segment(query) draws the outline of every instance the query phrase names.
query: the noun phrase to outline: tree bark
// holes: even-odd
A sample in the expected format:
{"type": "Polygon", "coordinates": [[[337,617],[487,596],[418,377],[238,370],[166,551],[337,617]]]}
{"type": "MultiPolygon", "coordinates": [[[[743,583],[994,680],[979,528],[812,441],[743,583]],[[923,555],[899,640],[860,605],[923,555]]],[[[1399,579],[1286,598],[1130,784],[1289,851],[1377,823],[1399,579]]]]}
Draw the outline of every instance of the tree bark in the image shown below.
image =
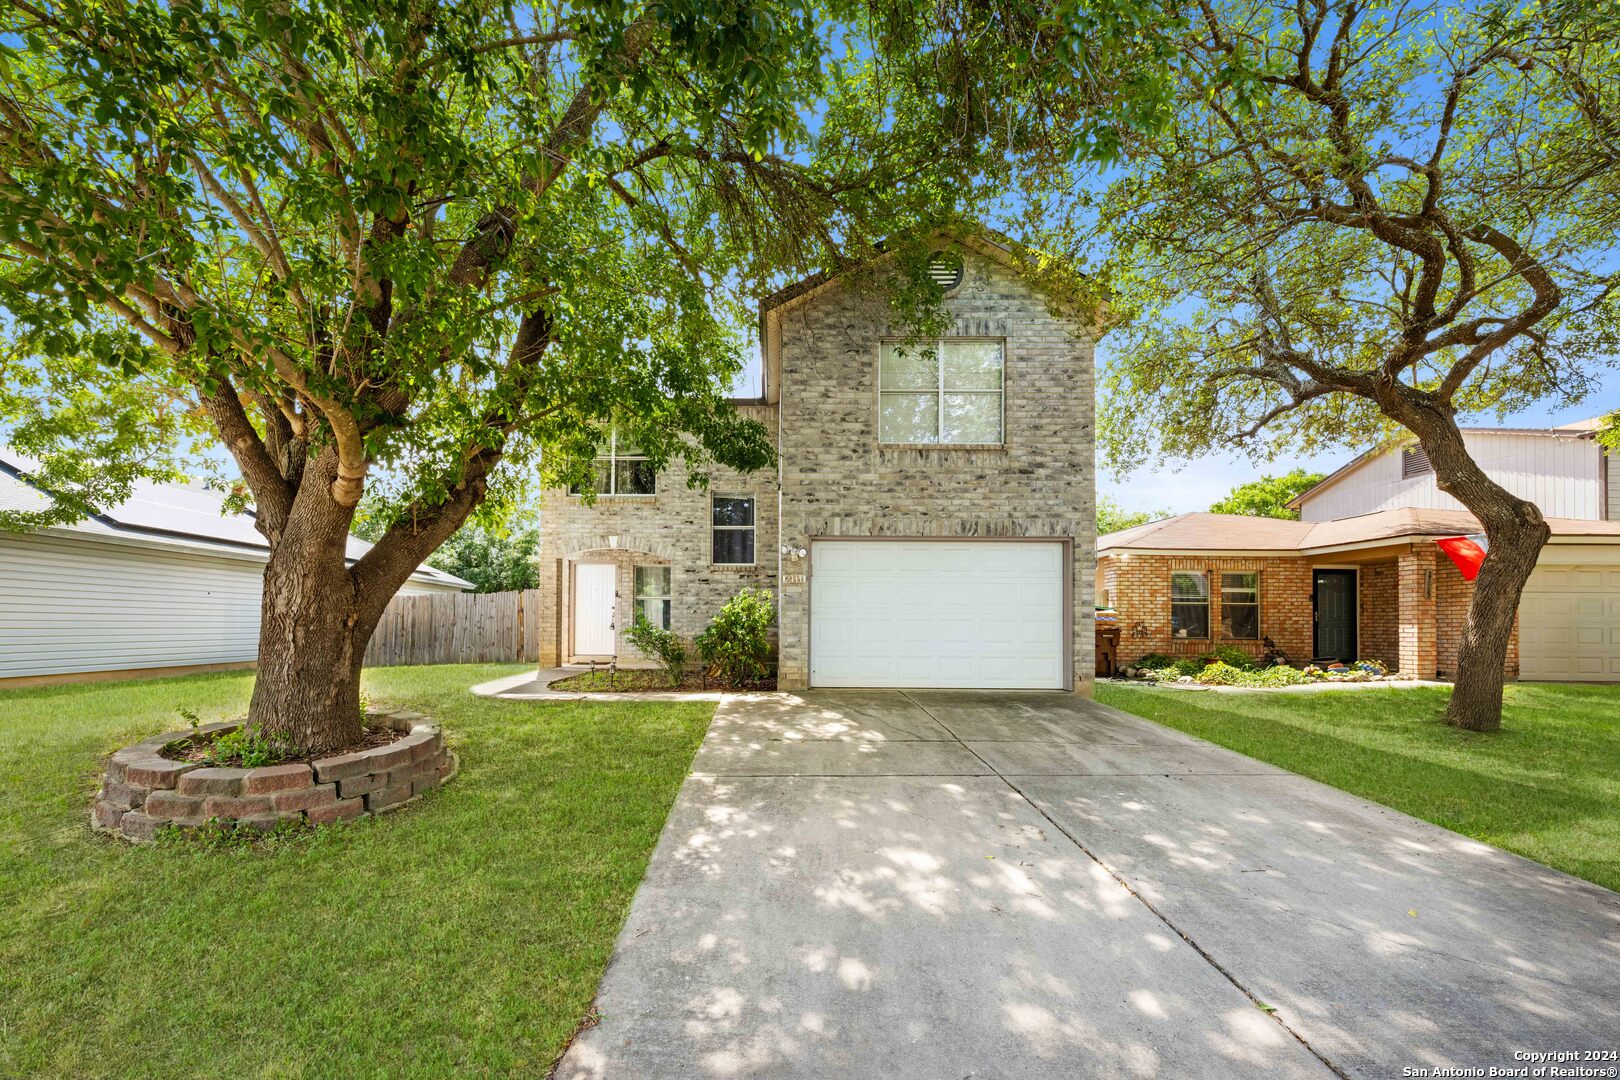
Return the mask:
{"type": "Polygon", "coordinates": [[[1460,644],[1458,667],[1446,716],[1447,722],[1469,731],[1492,732],[1500,729],[1507,654],[1514,630],[1521,593],[1551,532],[1539,508],[1507,491],[1489,478],[1471,458],[1452,416],[1427,408],[1402,421],[1417,434],[1434,470],[1439,488],[1459,500],[1479,520],[1488,539],[1488,552],[1475,583],[1460,644]]]}
{"type": "Polygon", "coordinates": [[[333,501],[329,490],[338,465],[335,452],[329,447],[307,466],[279,539],[273,539],[264,577],[258,667],[247,723],[261,733],[313,754],[357,743],[363,731],[359,700],[361,663],[367,644],[392,590],[379,601],[360,588],[345,560],[352,510],[333,501]]]}

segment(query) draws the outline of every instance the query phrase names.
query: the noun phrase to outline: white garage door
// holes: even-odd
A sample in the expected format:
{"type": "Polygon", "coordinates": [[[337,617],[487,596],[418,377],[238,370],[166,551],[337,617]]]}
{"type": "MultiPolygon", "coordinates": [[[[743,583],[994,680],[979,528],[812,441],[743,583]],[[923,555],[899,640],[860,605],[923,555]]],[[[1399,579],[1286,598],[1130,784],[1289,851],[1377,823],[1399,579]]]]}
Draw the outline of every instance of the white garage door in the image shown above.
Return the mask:
{"type": "Polygon", "coordinates": [[[1620,681],[1620,567],[1596,565],[1538,566],[1526,586],[1520,605],[1520,677],[1527,680],[1584,681],[1620,681]]]}
{"type": "Polygon", "coordinates": [[[1052,542],[818,541],[811,546],[811,686],[878,687],[1065,688],[1068,651],[1064,633],[1064,545],[1052,542]]]}

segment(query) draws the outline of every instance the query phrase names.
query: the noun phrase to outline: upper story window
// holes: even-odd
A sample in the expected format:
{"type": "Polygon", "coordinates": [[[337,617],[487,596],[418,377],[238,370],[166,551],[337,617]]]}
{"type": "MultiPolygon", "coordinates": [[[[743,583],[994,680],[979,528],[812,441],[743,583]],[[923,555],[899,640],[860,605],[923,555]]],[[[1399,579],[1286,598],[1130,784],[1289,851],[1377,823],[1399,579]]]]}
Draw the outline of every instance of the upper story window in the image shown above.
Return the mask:
{"type": "Polygon", "coordinates": [[[755,561],[755,500],[751,497],[714,495],[711,502],[712,526],[712,562],[718,565],[753,565],[755,561]]]}
{"type": "Polygon", "coordinates": [[[1401,452],[1401,474],[1403,479],[1413,478],[1431,473],[1433,469],[1426,452],[1421,446],[1404,447],[1401,452]]]}
{"type": "Polygon", "coordinates": [[[909,346],[885,341],[880,350],[879,443],[902,444],[957,444],[1000,445],[1003,441],[1004,412],[1003,405],[1004,348],[1001,341],[977,339],[946,339],[909,346]]]}
{"type": "MultiPolygon", "coordinates": [[[[649,496],[655,494],[656,470],[636,446],[628,440],[619,436],[615,432],[610,435],[609,443],[597,458],[594,467],[594,485],[598,496],[649,496]]],[[[580,488],[571,489],[572,494],[580,494],[580,488]]]]}

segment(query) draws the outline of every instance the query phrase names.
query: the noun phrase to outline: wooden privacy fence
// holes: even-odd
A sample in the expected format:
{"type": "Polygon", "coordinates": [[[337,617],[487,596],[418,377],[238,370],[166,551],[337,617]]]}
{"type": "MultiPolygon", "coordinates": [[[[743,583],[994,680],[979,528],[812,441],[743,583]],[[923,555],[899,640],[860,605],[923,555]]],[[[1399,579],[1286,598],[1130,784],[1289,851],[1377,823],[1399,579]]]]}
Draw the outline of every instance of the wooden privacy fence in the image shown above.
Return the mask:
{"type": "Polygon", "coordinates": [[[395,597],[388,605],[369,643],[364,660],[365,666],[384,666],[494,662],[536,662],[538,653],[540,598],[538,589],[479,594],[431,594],[395,597]]]}

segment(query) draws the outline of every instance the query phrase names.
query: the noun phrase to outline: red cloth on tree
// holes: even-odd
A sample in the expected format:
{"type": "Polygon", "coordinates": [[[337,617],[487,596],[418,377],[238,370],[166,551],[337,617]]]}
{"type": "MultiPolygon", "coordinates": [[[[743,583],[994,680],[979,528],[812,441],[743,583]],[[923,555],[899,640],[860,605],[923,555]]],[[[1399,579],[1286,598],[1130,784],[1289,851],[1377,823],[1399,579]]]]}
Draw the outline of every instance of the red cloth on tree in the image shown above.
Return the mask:
{"type": "Polygon", "coordinates": [[[1436,543],[1458,567],[1464,579],[1471,582],[1477,578],[1481,566],[1488,552],[1488,538],[1483,534],[1438,539],[1436,543]]]}

